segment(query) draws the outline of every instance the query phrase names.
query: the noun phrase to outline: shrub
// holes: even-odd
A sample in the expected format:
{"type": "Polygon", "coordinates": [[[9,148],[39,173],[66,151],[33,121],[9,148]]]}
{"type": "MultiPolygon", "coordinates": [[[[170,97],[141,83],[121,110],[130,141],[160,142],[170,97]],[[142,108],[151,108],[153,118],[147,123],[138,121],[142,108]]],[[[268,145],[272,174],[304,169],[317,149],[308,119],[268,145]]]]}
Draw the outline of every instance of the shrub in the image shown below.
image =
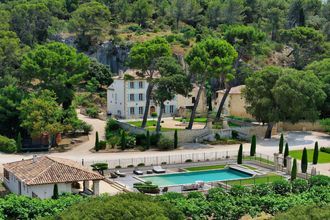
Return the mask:
{"type": "Polygon", "coordinates": [[[269,184],[255,184],[257,185],[253,186],[252,190],[252,194],[257,194],[255,195],[263,196],[273,193],[272,186],[269,184]]]}
{"type": "Polygon", "coordinates": [[[135,137],[136,145],[143,146],[147,145],[146,144],[146,135],[144,134],[137,134],[135,137]]]}
{"type": "Polygon", "coordinates": [[[244,188],[246,187],[239,185],[236,185],[232,186],[229,192],[231,195],[236,196],[244,196],[247,192],[248,194],[248,188],[244,188]]]}
{"type": "Polygon", "coordinates": [[[301,167],[302,173],[306,173],[307,171],[308,163],[308,159],[307,150],[305,147],[303,150],[301,162],[301,167]]]}
{"type": "Polygon", "coordinates": [[[136,166],[141,167],[145,166],[145,164],[144,163],[140,163],[136,166]]]}
{"type": "Polygon", "coordinates": [[[150,144],[153,146],[158,146],[158,141],[159,143],[160,137],[162,135],[155,133],[151,135],[150,136],[150,144]]]}
{"type": "Polygon", "coordinates": [[[284,156],[283,164],[284,162],[283,166],[284,164],[284,167],[287,167],[287,158],[289,155],[289,148],[288,143],[286,143],[284,153],[283,157],[284,156]]]}
{"type": "Polygon", "coordinates": [[[106,149],[107,143],[108,142],[101,140],[103,141],[99,141],[99,149],[106,149]]]}
{"type": "Polygon", "coordinates": [[[193,162],[192,159],[187,159],[186,158],[185,163],[189,163],[193,162]]]}
{"type": "Polygon", "coordinates": [[[320,150],[321,152],[328,153],[330,154],[330,147],[321,147],[320,150]]]}
{"type": "Polygon", "coordinates": [[[329,219],[330,217],[330,205],[326,204],[321,206],[318,204],[307,205],[309,206],[302,205],[296,206],[283,213],[280,213],[275,216],[275,220],[294,220],[311,219],[316,220],[329,219]]]}
{"type": "Polygon", "coordinates": [[[124,150],[127,148],[126,135],[125,131],[122,131],[120,143],[121,149],[124,150]]]}
{"type": "Polygon", "coordinates": [[[17,148],[16,145],[16,141],[13,139],[8,138],[4,136],[2,136],[0,134],[0,151],[3,152],[8,153],[12,153],[16,152],[17,148]]]}
{"type": "Polygon", "coordinates": [[[219,133],[216,133],[214,137],[215,137],[216,140],[220,140],[221,138],[221,137],[219,133]]]}
{"type": "Polygon", "coordinates": [[[104,170],[107,170],[108,168],[108,164],[106,163],[94,163],[96,164],[92,164],[91,166],[93,169],[93,170],[97,171],[102,175],[104,175],[104,170]]]}
{"type": "Polygon", "coordinates": [[[174,145],[173,141],[167,138],[163,137],[161,137],[158,144],[159,149],[164,150],[172,150],[174,149],[174,145]]]}
{"type": "Polygon", "coordinates": [[[315,144],[313,154],[313,163],[314,165],[318,163],[318,142],[315,142],[315,144]]]}
{"type": "Polygon", "coordinates": [[[77,130],[82,130],[84,134],[89,134],[93,129],[92,125],[89,124],[83,121],[82,122],[78,128],[77,130]]]}
{"type": "Polygon", "coordinates": [[[243,156],[243,146],[241,143],[240,145],[237,158],[237,164],[242,164],[243,156]]]}
{"type": "Polygon", "coordinates": [[[297,176],[297,161],[295,158],[293,161],[293,164],[291,172],[291,181],[295,180],[297,176]]]}
{"type": "Polygon", "coordinates": [[[238,139],[239,135],[239,133],[237,132],[238,131],[232,130],[231,134],[233,139],[238,139]]]}
{"type": "Polygon", "coordinates": [[[151,132],[147,131],[146,140],[146,144],[145,149],[150,149],[151,144],[150,133],[151,132]]]}
{"type": "Polygon", "coordinates": [[[287,182],[289,181],[283,180],[277,180],[272,183],[273,189],[276,194],[284,195],[288,194],[291,190],[291,187],[289,183],[287,182]]]}
{"type": "Polygon", "coordinates": [[[108,143],[110,144],[111,148],[115,148],[116,146],[120,144],[120,137],[116,136],[113,136],[108,139],[108,143]]]}
{"type": "Polygon", "coordinates": [[[292,192],[295,193],[301,193],[305,191],[307,191],[309,186],[307,181],[303,179],[296,179],[291,182],[292,188],[292,192]]]}
{"type": "Polygon", "coordinates": [[[99,109],[97,107],[93,106],[93,107],[86,108],[86,113],[89,117],[93,118],[97,118],[99,113],[99,109]]]}
{"type": "Polygon", "coordinates": [[[116,169],[120,169],[123,168],[119,165],[115,166],[116,169]]]}
{"type": "Polygon", "coordinates": [[[161,165],[166,165],[168,163],[166,162],[161,162],[161,165]]]}
{"type": "Polygon", "coordinates": [[[135,166],[131,164],[126,167],[128,168],[133,168],[135,166]]]}
{"type": "Polygon", "coordinates": [[[329,176],[321,175],[314,175],[316,176],[312,176],[309,180],[309,183],[311,187],[316,186],[330,186],[330,178],[329,176]]]}
{"type": "Polygon", "coordinates": [[[128,31],[129,30],[133,32],[137,32],[142,31],[142,28],[138,25],[131,25],[128,27],[128,31]]]}

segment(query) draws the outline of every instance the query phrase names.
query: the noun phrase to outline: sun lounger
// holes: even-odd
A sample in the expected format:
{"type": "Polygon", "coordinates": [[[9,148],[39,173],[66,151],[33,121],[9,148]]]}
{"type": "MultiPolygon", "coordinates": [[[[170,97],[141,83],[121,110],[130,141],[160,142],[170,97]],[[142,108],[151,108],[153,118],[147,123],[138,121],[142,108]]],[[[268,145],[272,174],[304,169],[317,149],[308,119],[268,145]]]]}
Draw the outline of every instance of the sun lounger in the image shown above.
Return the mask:
{"type": "Polygon", "coordinates": [[[133,171],[134,174],[139,175],[143,175],[143,171],[136,169],[133,171]]]}
{"type": "Polygon", "coordinates": [[[167,171],[160,166],[154,166],[153,168],[153,172],[156,173],[164,173],[167,171]]]}
{"type": "Polygon", "coordinates": [[[199,185],[197,184],[191,184],[189,185],[183,185],[181,188],[182,191],[187,191],[198,190],[199,189],[199,185]]]}
{"type": "Polygon", "coordinates": [[[116,173],[115,174],[119,176],[120,177],[125,177],[126,175],[126,174],[121,172],[118,170],[114,172],[116,173]]]}

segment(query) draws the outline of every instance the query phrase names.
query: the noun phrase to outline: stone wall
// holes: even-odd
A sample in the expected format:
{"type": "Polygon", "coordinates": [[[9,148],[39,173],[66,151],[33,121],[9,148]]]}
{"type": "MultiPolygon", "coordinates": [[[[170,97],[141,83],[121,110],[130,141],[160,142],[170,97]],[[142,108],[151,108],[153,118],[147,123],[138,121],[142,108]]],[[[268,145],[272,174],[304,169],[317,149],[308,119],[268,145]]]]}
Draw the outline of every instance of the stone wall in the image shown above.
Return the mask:
{"type": "MultiPolygon", "coordinates": [[[[203,138],[203,137],[208,135],[212,133],[212,130],[211,130],[207,128],[203,129],[199,129],[187,130],[185,129],[177,130],[178,132],[178,142],[183,143],[189,143],[196,142],[196,141],[196,139],[200,139],[198,140],[197,141],[201,141],[203,138]]],[[[172,139],[174,138],[174,131],[168,131],[166,132],[162,132],[162,135],[167,138],[172,139]]]]}
{"type": "Polygon", "coordinates": [[[276,128],[278,132],[285,131],[324,131],[319,122],[320,121],[313,122],[315,123],[311,122],[302,121],[294,124],[289,122],[280,122],[276,124],[276,128]]]}
{"type": "Polygon", "coordinates": [[[136,134],[142,134],[146,133],[146,130],[142,128],[134,126],[130,124],[123,122],[117,121],[120,127],[125,130],[129,132],[129,133],[136,134]]]}

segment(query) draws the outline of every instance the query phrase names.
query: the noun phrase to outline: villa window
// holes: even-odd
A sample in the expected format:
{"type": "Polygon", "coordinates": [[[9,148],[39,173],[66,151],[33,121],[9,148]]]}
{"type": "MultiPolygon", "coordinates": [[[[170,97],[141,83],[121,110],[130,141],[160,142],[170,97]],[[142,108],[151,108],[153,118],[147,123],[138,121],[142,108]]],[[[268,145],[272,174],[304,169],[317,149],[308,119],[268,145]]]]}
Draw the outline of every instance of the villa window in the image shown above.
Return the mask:
{"type": "Polygon", "coordinates": [[[130,88],[133,89],[134,89],[134,82],[130,82],[130,88]]]}
{"type": "Polygon", "coordinates": [[[130,101],[134,101],[135,100],[134,96],[135,98],[134,94],[130,94],[129,98],[130,96],[130,101]]]}
{"type": "Polygon", "coordinates": [[[139,81],[139,88],[143,88],[143,81],[139,81]]]}
{"type": "Polygon", "coordinates": [[[139,101],[143,101],[143,94],[141,92],[139,95],[139,101]]]}
{"type": "Polygon", "coordinates": [[[135,108],[134,107],[130,107],[130,115],[135,115],[135,108]]]}
{"type": "Polygon", "coordinates": [[[143,107],[139,107],[139,114],[142,115],[143,113],[143,107]]]}

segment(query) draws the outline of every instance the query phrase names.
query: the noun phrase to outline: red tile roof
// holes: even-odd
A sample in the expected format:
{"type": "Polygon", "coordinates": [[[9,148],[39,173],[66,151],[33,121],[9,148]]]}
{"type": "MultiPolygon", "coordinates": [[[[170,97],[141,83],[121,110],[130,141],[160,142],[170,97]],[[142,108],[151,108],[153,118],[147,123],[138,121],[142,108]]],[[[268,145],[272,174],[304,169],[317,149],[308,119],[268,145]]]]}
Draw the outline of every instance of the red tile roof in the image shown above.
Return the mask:
{"type": "Polygon", "coordinates": [[[19,179],[23,182],[28,185],[35,185],[56,183],[71,182],[89,180],[101,180],[105,178],[103,176],[95,172],[89,170],[78,163],[71,160],[46,156],[38,157],[33,159],[23,160],[5,164],[3,165],[5,169],[12,173],[19,179]]]}

